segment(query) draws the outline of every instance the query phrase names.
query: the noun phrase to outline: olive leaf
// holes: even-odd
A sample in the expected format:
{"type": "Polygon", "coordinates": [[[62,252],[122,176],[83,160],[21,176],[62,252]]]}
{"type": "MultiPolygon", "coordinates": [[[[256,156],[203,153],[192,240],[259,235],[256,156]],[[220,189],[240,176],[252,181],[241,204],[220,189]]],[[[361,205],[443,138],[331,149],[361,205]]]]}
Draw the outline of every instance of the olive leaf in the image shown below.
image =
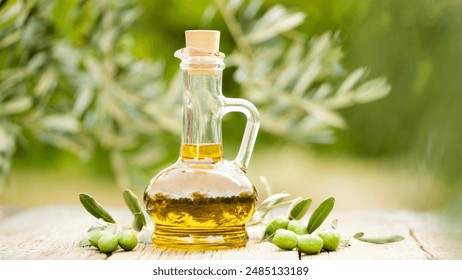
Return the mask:
{"type": "Polygon", "coordinates": [[[127,189],[125,189],[123,193],[123,197],[126,204],[132,213],[134,217],[133,226],[132,224],[133,229],[134,229],[139,232],[146,224],[146,220],[144,214],[143,214],[139,203],[134,193],[127,189]]]}
{"type": "Polygon", "coordinates": [[[286,193],[282,192],[284,193],[280,193],[271,195],[262,202],[257,208],[254,214],[251,219],[251,220],[248,221],[247,225],[250,225],[257,224],[263,221],[264,217],[274,208],[279,207],[285,204],[290,203],[291,203],[291,201],[285,202],[284,201],[286,197],[290,196],[290,194],[286,193]]]}
{"type": "Polygon", "coordinates": [[[128,189],[125,189],[123,192],[123,197],[126,204],[130,210],[133,214],[136,213],[141,212],[141,208],[139,203],[134,193],[128,189]]]}
{"type": "Polygon", "coordinates": [[[353,237],[358,240],[365,242],[377,244],[384,244],[396,242],[406,239],[402,236],[398,235],[386,235],[380,236],[364,237],[364,233],[362,232],[357,232],[353,237]]]}
{"type": "Polygon", "coordinates": [[[299,220],[303,218],[303,217],[307,212],[312,202],[312,199],[310,198],[306,198],[295,203],[293,207],[291,207],[289,214],[289,219],[292,220],[299,220]]]}
{"type": "Polygon", "coordinates": [[[276,193],[278,194],[274,194],[265,199],[261,204],[258,209],[259,211],[263,211],[263,210],[271,207],[271,206],[279,204],[282,201],[287,197],[291,195],[287,193],[276,193]]]}
{"type": "Polygon", "coordinates": [[[316,230],[323,222],[327,217],[329,215],[333,208],[335,203],[335,199],[334,197],[330,197],[321,203],[314,211],[309,220],[307,227],[308,233],[311,233],[310,234],[316,230]]]}
{"type": "Polygon", "coordinates": [[[137,212],[139,213],[133,213],[134,217],[133,223],[132,225],[133,229],[139,232],[143,227],[144,226],[146,225],[146,221],[143,213],[141,212],[137,212]]]}
{"type": "Polygon", "coordinates": [[[80,192],[79,197],[81,203],[88,212],[95,217],[95,218],[104,220],[106,222],[112,223],[116,223],[115,221],[109,213],[91,196],[85,193],[81,193],[80,192]]]}

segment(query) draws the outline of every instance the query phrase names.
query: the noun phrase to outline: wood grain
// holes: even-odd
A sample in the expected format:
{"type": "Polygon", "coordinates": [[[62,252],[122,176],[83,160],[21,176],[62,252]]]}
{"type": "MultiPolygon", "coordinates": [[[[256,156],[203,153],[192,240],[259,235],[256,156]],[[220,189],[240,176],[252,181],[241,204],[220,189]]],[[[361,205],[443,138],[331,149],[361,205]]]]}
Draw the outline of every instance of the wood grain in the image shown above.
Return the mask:
{"type": "MultiPolygon", "coordinates": [[[[344,260],[380,259],[462,259],[462,239],[461,228],[453,226],[433,213],[419,213],[407,211],[385,211],[351,212],[331,213],[330,219],[339,218],[339,231],[345,236],[352,236],[357,232],[361,231],[368,235],[399,234],[405,237],[404,241],[381,245],[366,243],[354,239],[350,239],[351,246],[338,248],[335,252],[325,252],[315,255],[299,255],[297,251],[284,251],[267,242],[261,242],[259,237],[264,229],[263,225],[248,227],[250,240],[246,247],[232,250],[198,251],[180,251],[159,249],[149,245],[139,244],[134,251],[126,252],[119,250],[110,255],[103,254],[92,248],[82,248],[78,246],[80,239],[85,235],[88,228],[96,224],[92,217],[81,206],[55,205],[29,209],[3,216],[0,222],[0,259],[74,259],[115,260],[138,259],[173,260],[179,259],[186,260],[220,260],[287,259],[318,260],[327,259],[344,260]]],[[[131,214],[128,209],[116,208],[108,210],[120,224],[131,224],[131,214]]],[[[0,207],[0,213],[6,211],[0,207]]],[[[322,226],[329,226],[327,222],[322,226]]]]}
{"type": "Polygon", "coordinates": [[[84,235],[86,230],[92,222],[90,216],[85,214],[86,212],[77,207],[61,206],[48,206],[19,212],[18,214],[8,217],[0,223],[0,259],[105,259],[106,255],[100,253],[95,250],[90,250],[78,247],[78,243],[84,235]]]}
{"type": "Polygon", "coordinates": [[[150,245],[138,245],[135,251],[127,252],[123,252],[119,254],[114,254],[109,257],[109,259],[148,259],[171,260],[177,259],[190,260],[212,259],[215,260],[241,260],[264,259],[277,259],[298,260],[298,253],[291,251],[282,251],[275,246],[268,242],[260,241],[260,236],[265,227],[261,226],[256,226],[248,228],[248,232],[250,240],[246,246],[242,248],[229,250],[196,251],[167,250],[156,248],[150,245]]]}

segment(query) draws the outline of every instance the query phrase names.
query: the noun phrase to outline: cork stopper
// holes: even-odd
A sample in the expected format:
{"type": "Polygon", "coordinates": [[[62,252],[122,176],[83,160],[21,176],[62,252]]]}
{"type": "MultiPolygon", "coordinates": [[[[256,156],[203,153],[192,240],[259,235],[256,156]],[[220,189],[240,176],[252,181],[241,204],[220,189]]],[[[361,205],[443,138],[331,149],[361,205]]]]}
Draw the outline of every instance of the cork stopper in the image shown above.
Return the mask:
{"type": "Polygon", "coordinates": [[[186,47],[208,50],[212,52],[219,52],[220,35],[220,31],[210,30],[190,30],[186,31],[185,30],[186,47]]]}

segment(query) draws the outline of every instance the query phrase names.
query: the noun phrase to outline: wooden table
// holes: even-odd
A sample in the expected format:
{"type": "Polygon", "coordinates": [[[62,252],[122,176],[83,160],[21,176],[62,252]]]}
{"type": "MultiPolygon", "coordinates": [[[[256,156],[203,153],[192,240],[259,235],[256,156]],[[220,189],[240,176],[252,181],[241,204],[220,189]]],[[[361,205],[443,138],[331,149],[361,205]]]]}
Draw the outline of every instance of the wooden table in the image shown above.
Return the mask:
{"type": "MultiPolygon", "coordinates": [[[[87,212],[79,205],[54,205],[22,210],[4,206],[0,208],[0,259],[6,260],[17,259],[23,260],[28,259],[36,260],[41,259],[93,259],[105,260],[128,259],[165,259],[169,260],[178,259],[184,260],[219,259],[259,260],[266,259],[292,260],[333,259],[354,259],[358,260],[371,259],[458,259],[462,259],[462,235],[460,227],[452,226],[434,213],[422,213],[406,211],[337,212],[333,211],[329,217],[339,219],[339,231],[346,236],[351,236],[357,232],[362,231],[369,235],[392,234],[399,234],[405,237],[403,241],[381,245],[366,243],[350,238],[350,247],[339,247],[335,252],[325,252],[315,255],[299,255],[297,251],[284,251],[279,249],[271,243],[259,241],[260,237],[265,226],[253,226],[248,228],[250,240],[247,246],[241,249],[196,252],[163,250],[144,244],[139,244],[135,250],[130,252],[117,251],[109,256],[99,252],[93,248],[82,248],[77,245],[90,226],[95,226],[95,222],[87,212]]],[[[128,209],[121,209],[117,208],[109,210],[116,220],[130,224],[131,215],[128,209]]]]}

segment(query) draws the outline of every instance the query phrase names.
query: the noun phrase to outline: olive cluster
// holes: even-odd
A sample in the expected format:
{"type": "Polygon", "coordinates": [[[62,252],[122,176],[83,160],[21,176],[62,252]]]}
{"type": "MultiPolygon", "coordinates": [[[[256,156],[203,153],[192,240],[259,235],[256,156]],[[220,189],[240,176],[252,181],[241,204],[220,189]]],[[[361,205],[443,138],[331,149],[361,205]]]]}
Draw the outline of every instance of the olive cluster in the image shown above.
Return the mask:
{"type": "Polygon", "coordinates": [[[138,238],[135,232],[131,230],[125,230],[115,233],[108,230],[95,230],[90,233],[89,241],[94,247],[98,248],[100,252],[109,254],[117,250],[119,246],[126,251],[132,250],[137,246],[138,242],[138,238]]]}
{"type": "Polygon", "coordinates": [[[265,235],[269,236],[269,240],[278,247],[285,250],[291,250],[295,248],[302,253],[307,254],[317,254],[323,249],[329,251],[336,250],[340,242],[340,234],[334,229],[324,229],[315,234],[309,234],[306,226],[302,221],[293,219],[291,220],[284,216],[277,216],[271,220],[266,229],[265,235]]]}

